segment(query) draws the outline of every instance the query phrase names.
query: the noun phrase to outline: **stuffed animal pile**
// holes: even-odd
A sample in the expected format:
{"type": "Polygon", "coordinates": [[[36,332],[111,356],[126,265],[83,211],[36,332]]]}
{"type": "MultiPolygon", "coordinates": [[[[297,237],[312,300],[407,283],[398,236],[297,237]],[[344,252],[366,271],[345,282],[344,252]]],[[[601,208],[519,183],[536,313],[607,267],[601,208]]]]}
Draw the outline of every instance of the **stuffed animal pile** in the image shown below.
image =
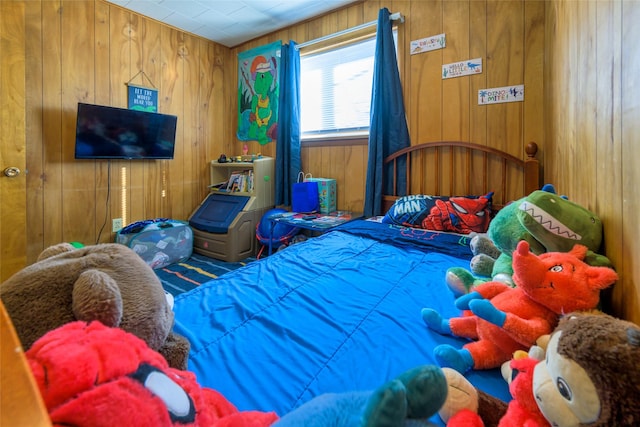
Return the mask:
{"type": "Polygon", "coordinates": [[[552,425],[558,427],[589,427],[640,426],[640,363],[640,326],[602,313],[586,313],[576,312],[563,317],[549,339],[545,357],[540,361],[531,357],[524,358],[522,362],[511,362],[515,368],[520,363],[526,363],[524,374],[526,379],[519,384],[514,392],[514,385],[522,374],[519,369],[510,387],[514,400],[508,404],[491,397],[476,389],[458,373],[452,371],[447,377],[448,383],[455,386],[456,393],[474,397],[471,403],[466,404],[467,409],[459,410],[455,401],[447,401],[439,413],[449,427],[477,426],[481,427],[506,426],[544,427],[552,425]]]}
{"type": "Polygon", "coordinates": [[[189,341],[172,332],[173,313],[156,274],[134,251],[121,244],[103,244],[78,248],[64,242],[46,249],[35,263],[23,269],[0,285],[0,295],[20,339],[50,416],[54,425],[112,426],[122,424],[156,427],[179,425],[184,426],[220,426],[259,427],[271,425],[278,420],[278,427],[297,426],[404,426],[429,426],[427,419],[435,415],[445,400],[447,387],[443,371],[435,365],[420,366],[403,373],[377,389],[320,396],[281,418],[271,412],[239,411],[223,396],[213,390],[201,387],[193,373],[186,370],[189,341]]]}
{"type": "Polygon", "coordinates": [[[471,239],[470,247],[474,255],[470,263],[470,271],[457,267],[450,268],[446,275],[446,281],[450,289],[458,296],[466,293],[475,285],[490,280],[513,284],[513,254],[519,242],[523,240],[529,243],[531,251],[538,255],[548,252],[568,252],[576,243],[588,248],[585,258],[586,263],[593,266],[611,266],[610,261],[603,255],[597,253],[601,245],[603,234],[602,222],[596,214],[562,196],[557,195],[554,187],[548,184],[541,190],[535,191],[523,198],[513,202],[501,209],[491,221],[486,234],[477,234],[471,239]]]}
{"type": "MultiPolygon", "coordinates": [[[[65,244],[46,249],[39,260],[0,285],[0,295],[27,349],[26,356],[54,426],[73,425],[108,426],[125,423],[138,426],[223,426],[254,427],[325,426],[348,427],[429,426],[428,418],[439,412],[450,427],[467,426],[633,426],[640,425],[640,326],[604,315],[575,313],[563,317],[546,345],[546,358],[540,361],[530,359],[509,360],[514,371],[523,372],[511,381],[512,402],[503,402],[476,389],[459,373],[469,369],[496,365],[501,358],[486,357],[509,351],[516,346],[493,349],[486,342],[516,341],[518,348],[528,346],[531,337],[554,329],[559,314],[596,305],[599,291],[614,282],[618,275],[607,267],[592,267],[582,261],[587,249],[578,245],[567,253],[548,253],[538,256],[531,253],[527,242],[520,243],[513,257],[515,289],[501,283],[489,282],[457,300],[457,304],[469,310],[464,317],[447,321],[430,314],[422,314],[428,325],[440,332],[457,332],[457,322],[471,324],[462,328],[483,343],[478,350],[452,349],[439,354],[446,363],[467,352],[472,362],[460,365],[454,370],[431,365],[420,366],[403,373],[374,390],[320,395],[287,414],[256,411],[240,411],[217,391],[201,387],[193,374],[180,366],[186,363],[187,346],[170,347],[169,359],[155,349],[165,349],[172,336],[173,314],[153,270],[126,246],[108,244],[76,249],[65,244]],[[467,398],[463,405],[456,401],[461,394],[467,398]]],[[[176,336],[173,343],[181,343],[184,338],[176,336]]]]}
{"type": "Polygon", "coordinates": [[[35,263],[22,269],[0,285],[0,296],[12,321],[22,345],[26,349],[46,333],[72,321],[81,320],[88,321],[97,320],[108,326],[119,327],[143,339],[152,349],[157,350],[167,359],[172,367],[186,369],[190,344],[185,338],[173,333],[174,314],[157,275],[132,249],[120,244],[102,244],[77,248],[67,242],[46,248],[35,263]]]}
{"type": "Polygon", "coordinates": [[[570,252],[550,252],[537,256],[530,251],[528,242],[522,240],[513,255],[513,263],[515,288],[501,282],[488,282],[476,286],[472,292],[458,298],[454,304],[465,313],[460,317],[443,319],[437,311],[429,308],[422,309],[422,316],[428,327],[439,333],[468,338],[474,341],[464,345],[461,350],[449,345],[439,345],[434,350],[434,355],[438,363],[463,373],[470,369],[488,369],[497,367],[510,359],[516,350],[526,350],[533,345],[540,336],[551,333],[562,314],[580,310],[594,309],[598,304],[600,291],[613,284],[618,277],[614,270],[607,267],[593,267],[583,262],[588,248],[577,244],[570,252]]]}
{"type": "Polygon", "coordinates": [[[515,427],[637,426],[640,421],[640,365],[640,326],[603,314],[573,313],[563,317],[548,341],[545,358],[540,360],[527,356],[510,361],[514,377],[510,384],[513,400],[506,403],[476,389],[457,371],[430,365],[417,367],[401,374],[376,390],[320,395],[279,419],[273,412],[239,411],[219,393],[200,386],[192,373],[170,368],[163,357],[149,348],[144,341],[118,328],[109,328],[98,322],[72,322],[46,334],[33,345],[26,355],[54,426],[73,425],[110,426],[123,423],[144,427],[182,426],[299,427],[348,427],[430,426],[426,419],[438,412],[449,427],[515,427]],[[467,398],[460,406],[460,396],[467,398]]]}
{"type": "Polygon", "coordinates": [[[211,389],[199,386],[193,373],[171,368],[160,354],[150,349],[145,342],[119,328],[109,328],[96,321],[90,323],[78,321],[67,324],[44,335],[25,353],[54,426],[80,426],[107,427],[126,424],[138,427],[190,426],[195,427],[263,427],[273,425],[277,427],[350,427],[354,426],[381,427],[411,425],[428,426],[426,419],[434,415],[445,401],[447,386],[445,376],[439,367],[431,365],[417,367],[402,374],[375,390],[322,395],[308,402],[280,419],[274,412],[240,411],[222,395],[211,389]]]}

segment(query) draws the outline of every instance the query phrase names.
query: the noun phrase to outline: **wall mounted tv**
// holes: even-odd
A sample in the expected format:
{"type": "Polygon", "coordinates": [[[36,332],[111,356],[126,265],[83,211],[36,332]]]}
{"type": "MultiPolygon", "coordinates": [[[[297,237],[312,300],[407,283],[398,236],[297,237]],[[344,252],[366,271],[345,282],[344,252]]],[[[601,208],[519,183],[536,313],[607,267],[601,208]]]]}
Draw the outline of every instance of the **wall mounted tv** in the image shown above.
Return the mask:
{"type": "Polygon", "coordinates": [[[75,159],[172,159],[174,155],[175,140],[177,117],[172,115],[149,112],[82,103],[78,103],[76,131],[75,154],[75,159]]]}

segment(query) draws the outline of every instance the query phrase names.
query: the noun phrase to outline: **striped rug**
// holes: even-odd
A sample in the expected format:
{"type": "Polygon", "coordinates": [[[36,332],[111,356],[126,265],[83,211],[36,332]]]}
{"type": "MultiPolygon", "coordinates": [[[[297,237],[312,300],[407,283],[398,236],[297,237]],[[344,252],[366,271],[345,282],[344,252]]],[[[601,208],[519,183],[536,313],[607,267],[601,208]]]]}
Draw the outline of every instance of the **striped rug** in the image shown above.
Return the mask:
{"type": "Polygon", "coordinates": [[[190,290],[206,282],[217,278],[229,272],[246,265],[256,260],[255,258],[250,258],[237,262],[226,262],[210,258],[194,253],[189,259],[184,262],[172,264],[163,268],[154,270],[159,278],[165,290],[175,296],[179,294],[190,290]]]}

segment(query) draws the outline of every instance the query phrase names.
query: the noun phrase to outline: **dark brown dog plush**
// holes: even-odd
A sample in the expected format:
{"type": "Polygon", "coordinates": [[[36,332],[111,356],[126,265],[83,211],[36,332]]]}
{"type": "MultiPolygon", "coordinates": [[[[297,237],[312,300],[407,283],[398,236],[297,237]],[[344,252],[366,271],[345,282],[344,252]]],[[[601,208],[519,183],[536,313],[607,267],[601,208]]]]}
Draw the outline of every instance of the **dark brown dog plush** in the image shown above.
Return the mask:
{"type": "Polygon", "coordinates": [[[102,244],[77,248],[66,242],[45,249],[36,262],[20,271],[0,285],[0,296],[13,323],[24,348],[29,349],[35,341],[46,333],[67,323],[78,320],[88,321],[97,320],[108,326],[121,328],[136,335],[147,343],[149,347],[160,352],[175,369],[186,369],[189,344],[186,339],[172,332],[174,316],[161,284],[154,271],[131,248],[118,244],[102,244]]]}

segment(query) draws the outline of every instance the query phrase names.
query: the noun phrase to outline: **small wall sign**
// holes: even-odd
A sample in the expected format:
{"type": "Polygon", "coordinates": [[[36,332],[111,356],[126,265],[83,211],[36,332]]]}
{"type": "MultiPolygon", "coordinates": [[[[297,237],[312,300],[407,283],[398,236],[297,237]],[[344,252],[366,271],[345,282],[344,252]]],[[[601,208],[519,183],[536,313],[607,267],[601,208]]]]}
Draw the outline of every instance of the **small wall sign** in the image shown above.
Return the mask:
{"type": "Polygon", "coordinates": [[[426,52],[444,48],[446,45],[446,38],[445,33],[413,41],[410,42],[410,54],[412,55],[426,52]]]}
{"type": "Polygon", "coordinates": [[[157,112],[158,102],[158,90],[154,88],[142,87],[128,84],[128,108],[134,110],[138,110],[150,112],[157,112]]]}
{"type": "Polygon", "coordinates": [[[509,86],[496,88],[482,89],[478,91],[478,105],[501,103],[516,102],[524,101],[524,85],[516,85],[514,86],[509,86]]]}
{"type": "Polygon", "coordinates": [[[442,65],[442,79],[454,78],[469,75],[478,74],[482,73],[482,58],[476,58],[454,63],[446,64],[442,65]]]}

